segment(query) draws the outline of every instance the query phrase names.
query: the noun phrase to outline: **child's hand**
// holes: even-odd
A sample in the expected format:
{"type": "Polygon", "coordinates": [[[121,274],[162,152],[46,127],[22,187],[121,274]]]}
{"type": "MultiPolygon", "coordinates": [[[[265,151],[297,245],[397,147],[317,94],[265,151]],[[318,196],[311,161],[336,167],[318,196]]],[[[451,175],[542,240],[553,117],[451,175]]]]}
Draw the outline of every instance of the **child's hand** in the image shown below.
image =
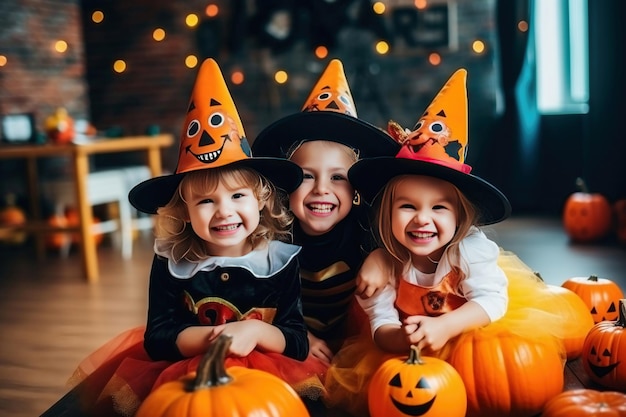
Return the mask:
{"type": "Polygon", "coordinates": [[[324,340],[320,339],[313,335],[309,332],[307,332],[307,335],[309,343],[309,355],[311,355],[326,363],[330,363],[333,357],[333,353],[324,340]]]}
{"type": "Polygon", "coordinates": [[[356,277],[356,294],[363,299],[369,298],[384,288],[392,274],[392,265],[386,251],[379,247],[369,254],[366,258],[356,277]]]}
{"type": "Polygon", "coordinates": [[[430,349],[434,351],[441,350],[451,337],[445,325],[444,327],[438,317],[433,317],[416,315],[414,316],[409,316],[404,322],[403,328],[407,336],[409,344],[417,345],[421,349],[430,349]]]}
{"type": "Polygon", "coordinates": [[[254,350],[258,343],[260,333],[263,329],[263,322],[256,320],[244,320],[240,321],[231,322],[215,327],[214,333],[224,333],[232,336],[232,342],[228,353],[240,357],[244,357],[251,353],[254,350]]]}

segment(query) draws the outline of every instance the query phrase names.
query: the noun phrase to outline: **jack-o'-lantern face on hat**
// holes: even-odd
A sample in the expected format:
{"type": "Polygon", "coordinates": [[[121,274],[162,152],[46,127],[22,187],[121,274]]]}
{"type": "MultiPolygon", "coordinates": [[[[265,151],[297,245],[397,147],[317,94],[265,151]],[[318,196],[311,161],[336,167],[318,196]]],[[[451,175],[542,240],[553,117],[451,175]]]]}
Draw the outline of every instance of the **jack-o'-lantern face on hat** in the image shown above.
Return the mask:
{"type": "Polygon", "coordinates": [[[206,60],[200,69],[190,100],[186,118],[181,136],[177,173],[189,172],[199,169],[220,167],[251,156],[251,151],[246,139],[244,130],[237,111],[219,68],[214,60],[206,60]]]}
{"type": "Polygon", "coordinates": [[[312,90],[302,109],[303,112],[322,111],[331,111],[348,115],[357,118],[356,109],[344,71],[341,61],[335,59],[331,61],[326,69],[312,90]]]}

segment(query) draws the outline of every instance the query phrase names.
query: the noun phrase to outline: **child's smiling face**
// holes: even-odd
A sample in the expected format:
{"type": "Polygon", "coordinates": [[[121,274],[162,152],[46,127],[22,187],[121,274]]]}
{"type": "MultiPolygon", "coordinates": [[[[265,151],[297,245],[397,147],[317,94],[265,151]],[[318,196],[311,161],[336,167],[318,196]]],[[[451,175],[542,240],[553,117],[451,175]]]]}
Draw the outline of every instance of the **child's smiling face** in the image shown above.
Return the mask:
{"type": "Polygon", "coordinates": [[[356,160],[356,156],[353,150],[341,144],[328,141],[316,140],[304,142],[293,154],[290,159],[302,168],[304,177],[303,183],[289,196],[290,208],[295,217],[299,219],[303,231],[312,236],[324,234],[329,231],[349,214],[354,196],[354,189],[350,183],[347,174],[349,169],[356,160]]]}

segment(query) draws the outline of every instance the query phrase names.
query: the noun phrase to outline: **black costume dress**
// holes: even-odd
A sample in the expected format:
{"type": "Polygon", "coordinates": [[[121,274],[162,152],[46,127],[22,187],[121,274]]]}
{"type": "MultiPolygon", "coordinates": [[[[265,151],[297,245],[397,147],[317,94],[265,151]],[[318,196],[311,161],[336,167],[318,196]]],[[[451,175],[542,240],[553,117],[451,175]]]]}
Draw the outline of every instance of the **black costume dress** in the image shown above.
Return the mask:
{"type": "Polygon", "coordinates": [[[81,382],[78,388],[85,409],[92,415],[132,415],[146,396],[162,384],[179,378],[197,369],[202,355],[189,358],[183,357],[176,346],[176,337],[186,327],[201,325],[218,325],[239,320],[258,319],[273,324],[284,334],[286,345],[283,353],[263,352],[256,349],[245,357],[227,357],[225,367],[240,366],[267,371],[286,381],[303,397],[318,398],[322,393],[322,383],[327,365],[308,354],[308,343],[301,309],[297,246],[272,240],[267,247],[238,258],[212,257],[198,263],[184,262],[175,264],[157,253],[154,258],[150,278],[149,305],[147,325],[128,330],[107,343],[82,362],[74,376],[74,383],[81,382]]]}
{"type": "Polygon", "coordinates": [[[331,231],[319,236],[311,236],[304,233],[296,221],[294,227],[294,242],[303,247],[298,256],[301,278],[303,311],[308,330],[315,336],[323,340],[336,352],[345,337],[352,335],[365,317],[363,312],[355,301],[356,276],[365,258],[373,246],[373,240],[364,215],[367,206],[355,206],[347,217],[336,225],[331,231]]]}

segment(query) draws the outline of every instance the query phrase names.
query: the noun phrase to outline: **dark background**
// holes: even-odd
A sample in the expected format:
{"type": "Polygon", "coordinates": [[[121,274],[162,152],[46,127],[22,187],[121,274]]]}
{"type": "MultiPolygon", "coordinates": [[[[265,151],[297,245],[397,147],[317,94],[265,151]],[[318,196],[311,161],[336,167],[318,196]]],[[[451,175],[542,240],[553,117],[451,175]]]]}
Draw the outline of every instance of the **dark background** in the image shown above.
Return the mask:
{"type": "MultiPolygon", "coordinates": [[[[590,112],[582,115],[539,116],[534,101],[534,70],[532,64],[532,42],[528,42],[528,33],[517,30],[517,21],[528,20],[529,0],[487,0],[431,1],[427,10],[414,10],[412,1],[388,2],[388,10],[382,17],[372,14],[369,0],[312,1],[250,0],[214,1],[221,13],[210,19],[204,13],[206,1],[134,0],[5,0],[0,3],[0,55],[7,56],[8,63],[0,69],[0,114],[33,112],[38,124],[58,106],[65,106],[74,118],[86,118],[105,136],[144,134],[151,125],[178,136],[197,69],[184,66],[185,56],[215,57],[224,72],[250,141],[267,125],[280,117],[300,110],[310,90],[331,57],[342,59],[360,117],[381,127],[390,119],[411,127],[449,77],[459,67],[467,68],[470,111],[469,163],[477,174],[497,185],[511,199],[514,214],[535,213],[559,216],[567,196],[575,191],[575,178],[582,175],[592,191],[604,194],[611,201],[626,197],[626,148],[622,96],[626,93],[624,57],[626,5],[622,0],[589,0],[589,36],[590,112]],[[277,10],[285,10],[292,20],[291,29],[283,40],[271,36],[265,29],[277,10]],[[376,55],[371,48],[375,39],[386,39],[392,50],[386,55],[376,55]],[[56,39],[66,39],[70,49],[62,55],[50,47],[56,39]],[[273,81],[273,73],[280,68],[289,73],[288,83],[279,85],[273,81]],[[450,39],[437,18],[443,14],[458,36],[450,39]],[[115,59],[125,59],[128,69],[120,75],[111,70],[115,59]],[[242,85],[230,83],[230,74],[237,69],[246,74],[242,85]],[[196,12],[201,22],[191,29],[185,25],[185,16],[196,12]],[[327,46],[330,55],[320,60],[312,51],[320,44],[327,46]],[[486,44],[485,52],[476,55],[470,47],[477,38],[486,44]],[[153,41],[152,32],[157,26],[166,30],[165,41],[153,41]],[[105,18],[101,24],[91,22],[92,11],[103,10],[105,18]],[[435,51],[442,58],[439,65],[430,64],[427,57],[435,51]]],[[[25,185],[19,176],[20,162],[2,160],[0,170],[0,196],[15,192],[22,199],[25,185]]],[[[42,166],[43,175],[62,175],[67,168],[62,160],[42,166]]],[[[96,167],[135,162],[133,154],[112,160],[101,156],[96,167]]],[[[174,170],[178,148],[164,151],[165,169],[174,170]]]]}

